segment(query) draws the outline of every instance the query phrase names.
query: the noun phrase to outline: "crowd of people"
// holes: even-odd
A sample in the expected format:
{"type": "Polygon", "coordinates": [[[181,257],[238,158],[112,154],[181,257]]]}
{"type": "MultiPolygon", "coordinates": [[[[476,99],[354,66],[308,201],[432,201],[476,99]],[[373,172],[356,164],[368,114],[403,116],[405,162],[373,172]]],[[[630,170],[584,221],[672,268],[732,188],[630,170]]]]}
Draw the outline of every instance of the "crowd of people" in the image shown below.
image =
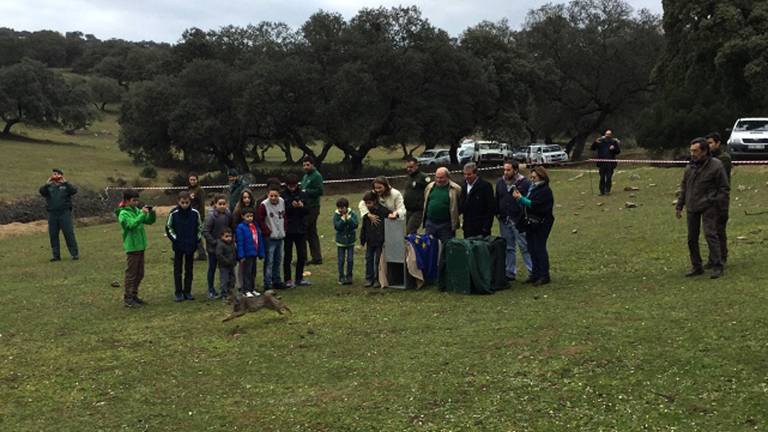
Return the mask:
{"type": "MultiPolygon", "coordinates": [[[[404,220],[405,235],[420,232],[446,243],[461,229],[465,238],[490,236],[494,221],[498,220],[500,236],[506,241],[506,277],[510,282],[518,278],[518,250],[528,276],[525,283],[543,285],[551,282],[547,242],[554,224],[554,197],[546,169],[541,166],[531,167],[527,177],[521,173],[518,161],[504,160],[502,175],[494,186],[479,176],[477,164],[470,162],[463,167],[464,182],[460,185],[452,181],[447,167],[437,168],[433,178],[420,170],[416,158],[405,159],[406,180],[403,194],[384,177],[376,177],[355,210],[347,198],[338,198],[332,218],[337,249],[338,284],[352,285],[355,247],[358,242],[365,247],[365,287],[380,287],[378,271],[385,239],[385,219],[404,220]]],[[[195,174],[189,176],[187,189],[178,194],[176,205],[167,217],[165,229],[173,249],[174,301],[193,300],[192,287],[194,260],[207,260],[207,297],[226,299],[238,290],[245,295],[258,295],[256,280],[258,262],[263,260],[262,285],[264,290],[311,285],[305,274],[305,265],[320,265],[323,261],[317,227],[324,180],[309,156],[302,160],[303,178],[291,173],[283,179],[269,178],[264,196],[256,197],[245,179],[232,169],[228,174],[228,194],[216,194],[209,201],[195,174]],[[220,284],[214,284],[217,270],[220,284]]],[[[678,219],[686,209],[691,269],[685,276],[703,275],[705,269],[712,269],[711,278],[721,277],[728,254],[726,232],[731,164],[729,155],[720,148],[720,136],[714,133],[690,142],[691,162],[685,170],[676,209],[678,219]],[[698,239],[702,224],[710,258],[705,265],[700,255],[698,239]]],[[[148,244],[144,226],[156,222],[156,212],[150,205],[140,206],[138,192],[126,190],[116,212],[127,257],[124,299],[127,308],[146,304],[137,294],[144,273],[144,252],[148,244]]],[[[71,198],[78,190],[64,179],[61,169],[54,169],[48,181],[39,191],[47,202],[52,261],[60,260],[59,231],[63,231],[67,246],[73,259],[79,258],[71,216],[71,198]]],[[[620,151],[618,141],[607,131],[592,145],[599,159],[614,159],[620,151]]],[[[599,162],[600,194],[610,194],[615,162],[599,162]]]]}

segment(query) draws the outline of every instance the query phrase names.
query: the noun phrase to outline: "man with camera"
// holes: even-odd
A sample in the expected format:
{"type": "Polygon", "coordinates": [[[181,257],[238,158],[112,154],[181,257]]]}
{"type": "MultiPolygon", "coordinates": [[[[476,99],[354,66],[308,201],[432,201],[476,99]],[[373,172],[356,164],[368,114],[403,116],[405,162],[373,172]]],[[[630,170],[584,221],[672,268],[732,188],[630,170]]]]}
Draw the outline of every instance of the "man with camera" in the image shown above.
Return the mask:
{"type": "Polygon", "coordinates": [[[51,175],[45,184],[39,190],[40,195],[44,197],[46,201],[46,209],[48,213],[48,226],[52,255],[51,262],[61,261],[59,231],[63,232],[66,244],[70,254],[73,260],[79,260],[79,254],[78,247],[75,236],[72,215],[72,196],[77,193],[77,188],[68,182],[64,177],[63,170],[54,167],[51,175]]]}
{"type": "MultiPolygon", "coordinates": [[[[620,151],[620,141],[614,138],[611,130],[606,130],[604,135],[596,139],[590,148],[596,152],[597,159],[608,159],[615,160],[620,151]]],[[[600,177],[600,195],[605,195],[610,194],[612,186],[612,177],[617,164],[616,162],[603,161],[597,163],[600,177]]]]}
{"type": "Polygon", "coordinates": [[[500,235],[506,242],[506,278],[511,281],[516,279],[517,272],[516,259],[516,250],[518,246],[529,274],[532,270],[532,263],[527,244],[526,233],[517,228],[524,211],[513,195],[514,191],[519,191],[523,196],[527,196],[531,183],[527,178],[520,174],[518,161],[506,159],[503,165],[503,175],[497,182],[495,191],[497,215],[500,225],[500,235]]]}

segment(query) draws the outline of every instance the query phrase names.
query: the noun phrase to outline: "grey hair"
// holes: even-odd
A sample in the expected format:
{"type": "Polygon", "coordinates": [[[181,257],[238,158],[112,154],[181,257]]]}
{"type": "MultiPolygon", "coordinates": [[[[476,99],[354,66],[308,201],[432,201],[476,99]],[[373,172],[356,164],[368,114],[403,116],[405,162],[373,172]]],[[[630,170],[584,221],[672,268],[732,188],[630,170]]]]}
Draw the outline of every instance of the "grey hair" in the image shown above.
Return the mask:
{"type": "Polygon", "coordinates": [[[477,173],[478,167],[477,169],[477,164],[474,162],[469,162],[465,164],[463,168],[464,171],[469,170],[470,170],[474,173],[477,173]]]}

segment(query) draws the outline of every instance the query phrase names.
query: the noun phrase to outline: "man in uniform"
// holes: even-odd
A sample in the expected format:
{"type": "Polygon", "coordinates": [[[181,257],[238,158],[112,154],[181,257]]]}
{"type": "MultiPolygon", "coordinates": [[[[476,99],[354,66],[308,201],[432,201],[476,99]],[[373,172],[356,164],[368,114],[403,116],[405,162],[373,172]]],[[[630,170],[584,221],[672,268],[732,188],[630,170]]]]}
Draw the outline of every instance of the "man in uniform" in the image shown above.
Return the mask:
{"type": "Polygon", "coordinates": [[[300,183],[301,190],[305,197],[304,205],[307,210],[307,241],[312,259],[306,263],[312,265],[318,265],[322,264],[322,254],[317,227],[317,222],[320,210],[320,198],[323,194],[323,178],[315,166],[314,159],[308,155],[303,158],[303,169],[305,173],[300,183]]]}
{"type": "Polygon", "coordinates": [[[59,231],[63,232],[66,244],[70,254],[73,260],[79,260],[79,254],[78,247],[75,236],[72,215],[72,195],[77,194],[77,188],[65,180],[62,169],[54,168],[51,175],[46,183],[39,190],[40,195],[44,197],[46,201],[46,209],[48,213],[48,225],[50,241],[52,252],[51,262],[61,261],[59,231]]]}
{"type": "Polygon", "coordinates": [[[404,202],[406,209],[406,234],[416,233],[422,224],[423,211],[424,205],[424,192],[427,186],[431,181],[430,177],[419,170],[419,166],[417,160],[411,156],[405,158],[405,169],[408,175],[406,186],[404,192],[404,202]]]}

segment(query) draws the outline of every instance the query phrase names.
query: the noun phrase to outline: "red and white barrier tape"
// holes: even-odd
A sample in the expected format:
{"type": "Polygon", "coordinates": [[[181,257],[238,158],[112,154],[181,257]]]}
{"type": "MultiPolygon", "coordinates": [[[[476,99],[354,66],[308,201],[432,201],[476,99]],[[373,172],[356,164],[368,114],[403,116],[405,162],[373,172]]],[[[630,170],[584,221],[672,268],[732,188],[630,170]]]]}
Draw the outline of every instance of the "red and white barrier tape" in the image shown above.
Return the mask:
{"type": "MultiPolygon", "coordinates": [[[[111,190],[117,191],[128,190],[187,190],[189,186],[156,186],[132,187],[128,186],[122,187],[110,186],[106,186],[104,190],[106,194],[111,190]]],[[[362,178],[339,179],[325,180],[322,182],[325,184],[357,183],[360,182],[372,182],[376,177],[364,177],[362,178]]],[[[204,189],[221,190],[229,188],[229,185],[207,185],[200,187],[204,189]]],[[[483,171],[498,170],[503,168],[503,165],[491,167],[479,167],[477,171],[483,171]]],[[[248,184],[248,188],[263,188],[267,187],[267,183],[248,184]]],[[[397,175],[395,176],[387,176],[388,180],[408,178],[408,175],[397,175]]],[[[462,170],[449,171],[451,174],[462,173],[462,170]]],[[[434,172],[428,174],[434,175],[434,172]]]]}
{"type": "MultiPolygon", "coordinates": [[[[678,160],[661,160],[639,159],[587,159],[589,160],[567,162],[541,165],[560,166],[572,166],[590,163],[596,163],[607,162],[625,164],[671,165],[687,165],[690,161],[678,160]]],[[[188,186],[156,186],[134,187],[121,187],[107,186],[104,190],[106,194],[111,190],[119,191],[132,189],[135,190],[187,190],[188,186]]],[[[323,184],[334,184],[348,183],[371,182],[376,178],[374,177],[324,180],[323,184]]],[[[751,161],[733,161],[733,165],[764,165],[768,164],[768,160],[755,160],[751,161]]],[[[200,186],[204,189],[219,190],[227,189],[229,185],[209,185],[205,186],[200,186]]],[[[488,167],[479,167],[477,171],[490,171],[503,169],[503,165],[488,167]]],[[[267,183],[256,183],[247,185],[251,188],[265,188],[267,183]]],[[[388,180],[408,178],[408,175],[398,175],[396,176],[387,176],[388,180]]],[[[462,173],[462,170],[449,171],[451,174],[462,173]]]]}
{"type": "MultiPolygon", "coordinates": [[[[652,164],[685,165],[689,164],[691,162],[684,160],[658,160],[636,159],[590,159],[585,162],[592,162],[596,163],[605,162],[621,163],[644,164],[652,164]]],[[[732,165],[763,165],[768,164],[768,160],[752,160],[748,161],[732,161],[732,165]]]]}

